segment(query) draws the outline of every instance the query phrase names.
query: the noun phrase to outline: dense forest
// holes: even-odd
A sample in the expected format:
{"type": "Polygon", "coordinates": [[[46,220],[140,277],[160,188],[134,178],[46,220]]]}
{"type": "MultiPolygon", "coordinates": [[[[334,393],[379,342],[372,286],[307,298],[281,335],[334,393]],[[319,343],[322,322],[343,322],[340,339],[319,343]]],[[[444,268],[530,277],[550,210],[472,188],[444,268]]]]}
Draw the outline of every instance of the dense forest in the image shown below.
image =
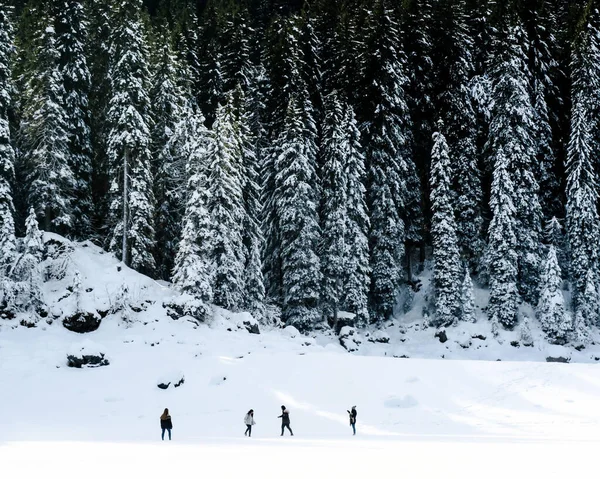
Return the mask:
{"type": "Polygon", "coordinates": [[[302,331],[344,320],[359,326],[382,323],[395,312],[402,291],[419,288],[418,275],[429,260],[433,265],[431,326],[440,327],[473,320],[473,283],[489,289],[488,317],[493,329],[516,327],[522,302],[532,305],[550,341],[584,346],[600,323],[600,219],[598,215],[598,175],[600,171],[600,16],[593,1],[377,0],[212,0],[116,1],[33,0],[0,3],[0,239],[3,307],[36,311],[42,303],[37,266],[44,253],[40,229],[76,240],[93,240],[139,272],[171,282],[191,299],[185,311],[202,319],[211,304],[264,317],[266,308],[302,331]]]}

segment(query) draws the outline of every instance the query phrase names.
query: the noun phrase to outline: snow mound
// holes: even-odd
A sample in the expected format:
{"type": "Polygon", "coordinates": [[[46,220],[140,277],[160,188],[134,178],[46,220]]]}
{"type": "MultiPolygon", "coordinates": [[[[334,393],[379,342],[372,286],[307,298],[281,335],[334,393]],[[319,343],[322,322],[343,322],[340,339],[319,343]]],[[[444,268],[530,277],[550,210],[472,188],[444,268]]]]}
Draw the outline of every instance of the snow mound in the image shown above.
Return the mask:
{"type": "Polygon", "coordinates": [[[419,405],[419,403],[414,397],[410,395],[406,395],[405,397],[399,397],[393,396],[384,401],[384,406],[387,408],[411,408],[415,407],[419,405]]]}

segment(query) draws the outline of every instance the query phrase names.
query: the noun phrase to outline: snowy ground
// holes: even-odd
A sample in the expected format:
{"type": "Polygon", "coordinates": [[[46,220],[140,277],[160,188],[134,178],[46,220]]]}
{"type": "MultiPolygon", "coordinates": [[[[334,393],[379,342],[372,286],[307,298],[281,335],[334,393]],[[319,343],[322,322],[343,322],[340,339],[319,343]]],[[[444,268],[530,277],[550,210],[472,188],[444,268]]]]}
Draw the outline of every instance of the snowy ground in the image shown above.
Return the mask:
{"type": "Polygon", "coordinates": [[[537,342],[534,347],[514,347],[509,332],[501,344],[486,335],[485,322],[448,330],[449,341],[441,345],[423,325],[416,311],[388,325],[389,344],[370,343],[364,331],[357,354],[345,352],[335,336],[322,334],[310,339],[285,330],[263,328],[261,335],[249,334],[242,325],[245,316],[220,313],[215,321],[202,325],[167,319],[161,304],[174,294],[167,287],[126,269],[119,271],[117,261],[90,245],[74,248],[66,264],[67,276],[46,284],[46,296],[52,300],[52,317],[73,313],[74,297],[64,294],[73,271],[79,271],[83,279],[81,304],[88,309],[109,309],[119,289],[127,285],[137,310],[130,325],[118,315],[108,314],[97,331],[83,335],[67,331],[58,319],[28,330],[15,320],[0,322],[0,469],[3,477],[123,478],[182,477],[316,477],[474,477],[576,477],[595,469],[595,453],[600,444],[599,374],[592,349],[577,352],[537,342]],[[67,354],[83,349],[105,353],[111,365],[93,369],[67,368],[67,354]],[[174,426],[172,443],[160,441],[159,417],[165,406],[171,410],[174,426]],[[280,438],[278,417],[282,403],[289,408],[295,437],[280,438]],[[244,437],[243,415],[253,407],[257,424],[251,439],[244,437]],[[358,410],[358,435],[352,438],[346,411],[354,404],[358,410]],[[161,381],[176,380],[182,373],[186,381],[181,387],[162,390],[156,386],[161,381]],[[549,355],[564,355],[579,363],[553,364],[542,362],[549,355]],[[451,360],[447,358],[477,358],[489,361],[451,360]]]}
{"type": "Polygon", "coordinates": [[[596,365],[402,359],[355,356],[334,345],[320,346],[301,337],[286,337],[276,331],[255,335],[204,326],[195,329],[191,323],[157,323],[123,329],[115,323],[85,336],[111,360],[110,366],[93,369],[66,368],[66,353],[81,343],[82,337],[55,324],[44,330],[19,328],[4,330],[0,340],[0,385],[3,413],[0,417],[0,459],[3,470],[18,472],[14,477],[36,477],[49,472],[67,477],[124,477],[159,477],[176,472],[180,477],[196,477],[197,471],[213,471],[215,477],[379,477],[399,473],[414,477],[481,477],[500,477],[509,473],[518,477],[560,477],[561,472],[572,474],[591,468],[600,428],[600,379],[596,365]],[[173,441],[161,443],[158,417],[165,406],[171,409],[174,424],[173,441]],[[289,407],[295,437],[279,438],[279,405],[289,407]],[[243,438],[243,416],[250,407],[256,409],[256,424],[253,439],[243,438]],[[178,389],[159,390],[156,383],[182,371],[186,382],[178,389]],[[359,411],[358,437],[351,437],[345,410],[356,404],[359,411]]]}

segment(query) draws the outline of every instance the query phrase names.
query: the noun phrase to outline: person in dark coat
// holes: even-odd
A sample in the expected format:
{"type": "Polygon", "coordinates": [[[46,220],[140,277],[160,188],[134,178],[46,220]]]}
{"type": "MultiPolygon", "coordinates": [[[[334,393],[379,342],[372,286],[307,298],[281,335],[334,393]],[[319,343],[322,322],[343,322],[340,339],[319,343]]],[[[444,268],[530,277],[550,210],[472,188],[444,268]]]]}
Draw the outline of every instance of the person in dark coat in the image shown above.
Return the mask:
{"type": "Polygon", "coordinates": [[[350,424],[353,430],[353,435],[356,435],[356,421],[357,415],[356,406],[354,406],[349,410],[347,411],[349,415],[350,424]]]}
{"type": "Polygon", "coordinates": [[[172,422],[171,416],[170,416],[168,408],[165,408],[164,412],[163,413],[160,417],[160,422],[162,431],[162,435],[161,437],[164,442],[164,439],[165,431],[168,431],[169,440],[171,440],[171,431],[173,427],[172,422]]]}
{"type": "Polygon", "coordinates": [[[282,419],[281,434],[283,437],[285,428],[287,428],[292,436],[294,435],[292,430],[290,426],[289,412],[284,405],[281,406],[282,414],[277,417],[282,419]]]}
{"type": "Polygon", "coordinates": [[[246,424],[246,428],[245,435],[251,437],[252,427],[256,424],[254,420],[254,413],[253,409],[250,409],[246,415],[244,419],[244,423],[246,424]]]}

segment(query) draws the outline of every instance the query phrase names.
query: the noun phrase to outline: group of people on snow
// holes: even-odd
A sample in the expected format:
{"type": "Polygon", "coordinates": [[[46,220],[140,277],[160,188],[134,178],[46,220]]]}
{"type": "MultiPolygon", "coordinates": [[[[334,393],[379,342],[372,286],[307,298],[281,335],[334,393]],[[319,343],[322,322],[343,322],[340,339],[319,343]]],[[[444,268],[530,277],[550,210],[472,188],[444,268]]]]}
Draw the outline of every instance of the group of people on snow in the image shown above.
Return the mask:
{"type": "MultiPolygon", "coordinates": [[[[164,441],[165,431],[168,432],[169,441],[172,438],[171,433],[173,426],[171,417],[168,408],[166,408],[160,418],[160,423],[162,431],[161,437],[164,441]]],[[[289,412],[283,404],[281,407],[282,414],[277,417],[282,420],[281,427],[281,436],[283,436],[286,428],[289,430],[291,436],[294,436],[293,432],[290,426],[290,419],[289,412]]],[[[246,425],[245,436],[251,437],[252,428],[256,423],[254,420],[254,410],[250,409],[244,417],[244,424],[246,425]]],[[[353,435],[356,435],[356,423],[357,415],[356,406],[352,406],[351,410],[347,411],[349,415],[350,425],[353,431],[353,435]]]]}

